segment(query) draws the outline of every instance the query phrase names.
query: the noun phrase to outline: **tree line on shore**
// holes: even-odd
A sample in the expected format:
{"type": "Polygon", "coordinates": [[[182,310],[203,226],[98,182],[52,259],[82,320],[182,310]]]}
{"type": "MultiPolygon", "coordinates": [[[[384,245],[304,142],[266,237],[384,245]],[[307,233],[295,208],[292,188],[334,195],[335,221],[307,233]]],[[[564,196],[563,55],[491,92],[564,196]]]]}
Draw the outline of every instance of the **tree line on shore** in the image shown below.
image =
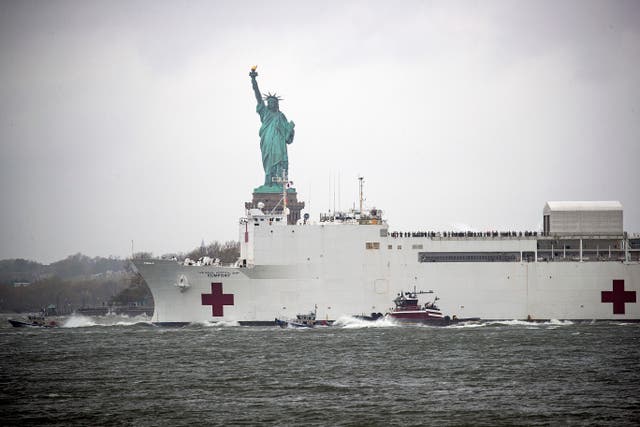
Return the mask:
{"type": "MultiPolygon", "coordinates": [[[[24,259],[10,259],[0,260],[0,312],[35,312],[48,307],[59,314],[69,314],[78,308],[117,305],[134,305],[153,306],[153,299],[147,285],[139,274],[135,272],[129,259],[123,259],[116,257],[91,257],[78,253],[56,262],[47,265],[24,259]]],[[[222,243],[215,241],[207,245],[203,241],[201,245],[186,253],[165,254],[161,258],[174,258],[181,260],[188,258],[195,260],[207,256],[213,259],[219,259],[221,263],[231,263],[236,261],[239,256],[239,243],[234,241],[222,243]]],[[[152,253],[136,253],[133,258],[154,258],[152,253]]]]}

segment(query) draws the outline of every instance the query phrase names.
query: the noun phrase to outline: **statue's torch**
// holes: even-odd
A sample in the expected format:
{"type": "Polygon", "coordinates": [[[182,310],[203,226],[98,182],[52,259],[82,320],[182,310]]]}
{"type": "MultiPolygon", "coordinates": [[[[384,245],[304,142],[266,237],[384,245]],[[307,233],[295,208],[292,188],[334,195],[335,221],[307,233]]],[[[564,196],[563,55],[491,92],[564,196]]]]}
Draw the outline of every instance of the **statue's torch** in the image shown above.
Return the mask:
{"type": "Polygon", "coordinates": [[[254,78],[258,76],[258,75],[257,71],[256,73],[257,65],[255,65],[251,67],[251,71],[249,75],[250,75],[251,78],[254,78]]]}

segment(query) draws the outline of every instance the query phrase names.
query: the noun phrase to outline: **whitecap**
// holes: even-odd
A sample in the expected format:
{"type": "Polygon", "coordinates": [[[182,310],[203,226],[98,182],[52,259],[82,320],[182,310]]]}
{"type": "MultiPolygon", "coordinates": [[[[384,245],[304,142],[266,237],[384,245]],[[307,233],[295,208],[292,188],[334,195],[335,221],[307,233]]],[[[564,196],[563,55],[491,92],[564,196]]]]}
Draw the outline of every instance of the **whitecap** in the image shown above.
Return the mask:
{"type": "Polygon", "coordinates": [[[333,322],[332,326],[339,327],[346,329],[370,328],[391,327],[395,327],[399,325],[389,318],[385,316],[377,319],[374,321],[369,320],[365,320],[350,316],[341,316],[333,322]]]}
{"type": "Polygon", "coordinates": [[[563,326],[567,326],[572,325],[575,323],[569,320],[565,320],[551,319],[547,322],[543,322],[542,324],[546,325],[563,326]]]}
{"type": "Polygon", "coordinates": [[[74,314],[65,321],[61,327],[66,328],[70,328],[87,327],[96,326],[96,323],[91,318],[77,314],[74,314]]]}
{"type": "Polygon", "coordinates": [[[109,327],[110,326],[132,326],[138,324],[151,324],[148,317],[143,314],[138,316],[130,317],[126,315],[114,315],[94,317],[88,317],[76,313],[69,317],[62,326],[66,328],[92,327],[97,326],[109,327]]]}
{"type": "Polygon", "coordinates": [[[241,325],[236,321],[226,321],[220,320],[222,321],[210,321],[196,322],[192,324],[203,326],[206,327],[236,327],[241,325]]]}
{"type": "Polygon", "coordinates": [[[493,325],[514,326],[529,326],[534,325],[537,323],[533,322],[514,319],[512,320],[501,320],[491,321],[487,323],[493,325]]]}
{"type": "Polygon", "coordinates": [[[457,323],[446,326],[448,328],[473,328],[484,327],[488,324],[484,323],[478,322],[459,322],[461,323],[457,323]]]}

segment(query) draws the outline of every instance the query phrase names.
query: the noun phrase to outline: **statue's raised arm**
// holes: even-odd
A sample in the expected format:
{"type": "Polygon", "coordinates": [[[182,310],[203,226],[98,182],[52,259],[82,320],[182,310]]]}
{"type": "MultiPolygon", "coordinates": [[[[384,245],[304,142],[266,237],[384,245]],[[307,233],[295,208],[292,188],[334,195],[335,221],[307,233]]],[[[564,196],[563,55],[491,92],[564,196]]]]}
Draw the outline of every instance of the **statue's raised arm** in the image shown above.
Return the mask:
{"type": "Polygon", "coordinates": [[[256,99],[257,103],[265,105],[264,104],[261,93],[259,90],[256,78],[259,75],[256,71],[257,66],[253,66],[249,75],[251,77],[252,85],[256,99]]]}

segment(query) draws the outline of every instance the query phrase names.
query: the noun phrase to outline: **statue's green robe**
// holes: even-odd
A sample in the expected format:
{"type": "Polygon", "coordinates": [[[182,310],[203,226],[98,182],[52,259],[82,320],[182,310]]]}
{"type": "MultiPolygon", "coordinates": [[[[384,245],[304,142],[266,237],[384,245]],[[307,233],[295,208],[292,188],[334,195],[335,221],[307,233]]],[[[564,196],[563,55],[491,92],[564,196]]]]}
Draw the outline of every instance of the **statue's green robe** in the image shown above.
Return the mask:
{"type": "Polygon", "coordinates": [[[282,171],[288,171],[288,158],[286,145],[292,143],[294,135],[293,126],[287,120],[284,114],[279,111],[274,112],[268,109],[264,103],[258,103],[256,109],[260,117],[262,124],[259,132],[263,166],[265,173],[265,185],[269,186],[273,185],[272,180],[273,177],[282,176],[282,171]]]}

